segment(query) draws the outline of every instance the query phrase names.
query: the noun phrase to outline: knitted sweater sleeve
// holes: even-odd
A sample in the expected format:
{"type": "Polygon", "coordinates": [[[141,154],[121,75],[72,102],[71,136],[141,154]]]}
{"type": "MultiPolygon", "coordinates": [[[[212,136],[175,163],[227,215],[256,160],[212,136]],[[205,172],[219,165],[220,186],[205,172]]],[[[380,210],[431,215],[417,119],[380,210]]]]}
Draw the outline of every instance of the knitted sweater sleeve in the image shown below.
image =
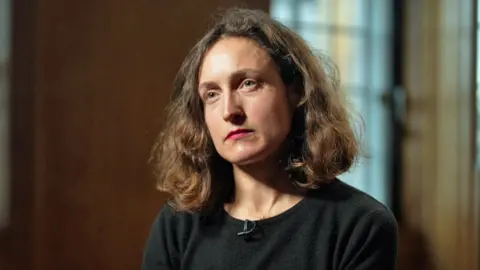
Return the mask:
{"type": "Polygon", "coordinates": [[[160,212],[153,223],[148,240],[147,241],[143,256],[142,265],[142,270],[168,270],[179,269],[180,265],[178,246],[178,242],[175,236],[176,234],[176,226],[175,217],[173,212],[168,205],[165,205],[160,212]]]}

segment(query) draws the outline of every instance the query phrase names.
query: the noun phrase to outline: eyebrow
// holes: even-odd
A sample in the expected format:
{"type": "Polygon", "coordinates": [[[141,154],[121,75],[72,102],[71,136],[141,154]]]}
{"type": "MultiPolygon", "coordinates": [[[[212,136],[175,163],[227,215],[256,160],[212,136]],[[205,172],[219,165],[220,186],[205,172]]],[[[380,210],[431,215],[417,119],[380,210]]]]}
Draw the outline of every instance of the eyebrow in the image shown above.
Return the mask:
{"type": "MultiPolygon", "coordinates": [[[[230,74],[229,78],[236,78],[244,76],[257,76],[262,73],[259,70],[247,68],[246,68],[235,71],[231,74],[230,74]]],[[[218,85],[216,82],[212,81],[207,81],[201,83],[198,88],[201,93],[202,89],[207,89],[218,85]]]]}

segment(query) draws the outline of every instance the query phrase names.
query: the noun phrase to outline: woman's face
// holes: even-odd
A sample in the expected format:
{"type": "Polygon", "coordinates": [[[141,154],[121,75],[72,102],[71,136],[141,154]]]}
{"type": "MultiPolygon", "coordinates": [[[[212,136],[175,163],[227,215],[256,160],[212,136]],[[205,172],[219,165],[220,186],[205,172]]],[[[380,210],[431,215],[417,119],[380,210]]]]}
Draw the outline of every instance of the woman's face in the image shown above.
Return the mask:
{"type": "Polygon", "coordinates": [[[222,157],[233,164],[246,165],[263,161],[268,157],[272,157],[281,146],[290,131],[292,118],[292,108],[289,101],[287,90],[279,74],[277,67],[266,51],[253,40],[240,37],[228,37],[220,40],[207,51],[200,69],[198,92],[204,103],[204,117],[216,150],[222,157]]]}

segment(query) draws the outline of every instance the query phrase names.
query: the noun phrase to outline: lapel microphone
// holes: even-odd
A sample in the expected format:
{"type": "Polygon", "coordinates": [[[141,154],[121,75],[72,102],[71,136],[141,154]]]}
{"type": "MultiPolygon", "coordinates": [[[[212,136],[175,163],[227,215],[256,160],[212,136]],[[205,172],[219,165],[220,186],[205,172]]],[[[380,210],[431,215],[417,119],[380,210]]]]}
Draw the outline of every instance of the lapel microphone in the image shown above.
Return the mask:
{"type": "Polygon", "coordinates": [[[237,233],[238,236],[242,236],[244,237],[252,235],[256,230],[257,229],[257,225],[255,221],[249,220],[248,219],[244,221],[243,231],[237,233]]]}

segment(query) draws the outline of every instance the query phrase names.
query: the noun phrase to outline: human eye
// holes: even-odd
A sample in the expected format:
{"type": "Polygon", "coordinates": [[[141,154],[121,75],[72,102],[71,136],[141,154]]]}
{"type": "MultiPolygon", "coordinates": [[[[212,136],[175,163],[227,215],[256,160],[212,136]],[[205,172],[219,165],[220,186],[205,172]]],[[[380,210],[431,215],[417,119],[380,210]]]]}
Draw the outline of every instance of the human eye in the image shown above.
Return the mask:
{"type": "Polygon", "coordinates": [[[209,90],[211,91],[206,91],[204,94],[203,98],[204,102],[212,102],[216,100],[220,94],[216,91],[209,90]]]}
{"type": "Polygon", "coordinates": [[[241,85],[241,88],[251,89],[255,89],[258,85],[258,82],[252,79],[247,79],[243,81],[241,85]]]}

